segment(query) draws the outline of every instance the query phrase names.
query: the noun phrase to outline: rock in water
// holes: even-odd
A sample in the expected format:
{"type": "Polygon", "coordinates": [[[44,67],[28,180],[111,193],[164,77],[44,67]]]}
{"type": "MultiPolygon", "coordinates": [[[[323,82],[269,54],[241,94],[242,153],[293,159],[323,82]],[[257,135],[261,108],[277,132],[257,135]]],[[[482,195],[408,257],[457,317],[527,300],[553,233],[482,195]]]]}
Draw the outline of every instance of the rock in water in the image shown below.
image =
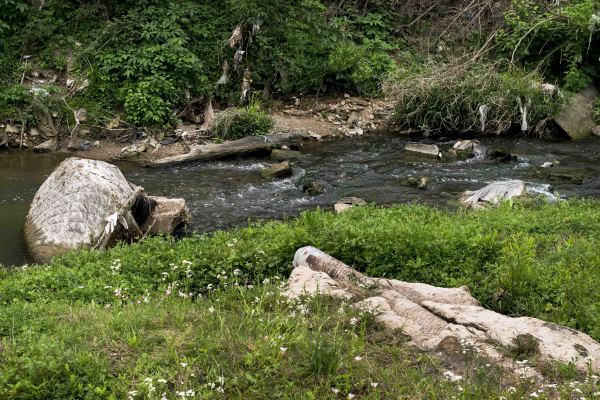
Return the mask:
{"type": "Polygon", "coordinates": [[[269,179],[278,178],[286,178],[292,176],[293,172],[289,162],[285,161],[280,163],[270,165],[270,166],[266,167],[261,171],[261,175],[265,178],[269,179]]]}
{"type": "Polygon", "coordinates": [[[405,151],[426,155],[426,156],[439,157],[440,151],[437,145],[431,144],[425,144],[413,143],[405,145],[405,151]]]}
{"type": "Polygon", "coordinates": [[[589,136],[596,125],[594,118],[594,104],[600,96],[597,88],[592,85],[588,87],[570,99],[566,107],[555,119],[556,123],[573,139],[579,139],[589,136]]]}
{"type": "Polygon", "coordinates": [[[346,197],[338,200],[334,205],[334,210],[337,214],[345,211],[355,206],[362,206],[367,204],[365,200],[357,197],[346,197]]]}
{"type": "Polygon", "coordinates": [[[331,187],[326,181],[320,180],[317,180],[313,181],[305,182],[303,186],[303,191],[311,196],[315,196],[321,194],[325,192],[331,187]]]}
{"type": "Polygon", "coordinates": [[[364,275],[338,260],[313,247],[303,247],[296,252],[293,262],[293,270],[283,294],[291,298],[307,295],[312,296],[320,294],[341,298],[354,303],[353,307],[373,312],[376,320],[391,330],[401,329],[412,340],[408,343],[424,351],[443,351],[447,341],[468,342],[480,353],[517,372],[522,368],[511,358],[497,348],[509,349],[526,339],[541,361],[572,363],[581,371],[588,372],[588,364],[594,372],[600,369],[600,344],[584,333],[537,319],[528,317],[512,318],[483,308],[465,286],[458,288],[442,288],[420,283],[409,283],[387,278],[374,278],[364,275]]]}
{"type": "Polygon", "coordinates": [[[511,180],[505,181],[494,182],[476,191],[466,191],[460,200],[465,206],[477,209],[481,208],[488,204],[496,205],[501,201],[524,195],[526,191],[525,183],[520,180],[511,180]]]}
{"type": "Polygon", "coordinates": [[[270,156],[272,160],[278,161],[282,161],[301,158],[301,152],[292,150],[277,149],[273,149],[270,156]]]}
{"type": "MultiPolygon", "coordinates": [[[[133,205],[147,205],[148,200],[142,188],[129,183],[118,168],[106,162],[76,158],[69,158],[62,162],[39,188],[32,202],[25,224],[25,237],[28,248],[37,262],[45,262],[56,256],[73,249],[103,249],[119,240],[139,238],[146,233],[139,228],[149,216],[149,212],[156,214],[160,209],[160,197],[155,209],[145,213],[136,212],[133,205]]],[[[189,213],[184,206],[180,211],[186,221],[189,221],[189,213]]],[[[148,233],[172,233],[166,231],[148,233]]]]}
{"type": "Polygon", "coordinates": [[[486,156],[486,148],[477,140],[460,140],[453,145],[453,149],[461,151],[467,151],[471,152],[474,156],[478,158],[486,156]]]}

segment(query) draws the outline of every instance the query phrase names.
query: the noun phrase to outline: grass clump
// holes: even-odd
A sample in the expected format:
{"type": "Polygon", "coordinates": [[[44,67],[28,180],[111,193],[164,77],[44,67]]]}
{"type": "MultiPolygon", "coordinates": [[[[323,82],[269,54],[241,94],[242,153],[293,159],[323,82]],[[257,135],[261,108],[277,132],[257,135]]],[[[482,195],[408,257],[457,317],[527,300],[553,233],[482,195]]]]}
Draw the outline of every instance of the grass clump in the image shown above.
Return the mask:
{"type": "Polygon", "coordinates": [[[494,65],[479,63],[470,66],[454,64],[432,65],[391,79],[386,85],[388,94],[397,98],[397,106],[392,121],[400,127],[442,133],[478,132],[484,134],[498,134],[513,130],[520,130],[527,133],[542,133],[547,120],[564,106],[564,97],[560,92],[556,93],[544,86],[541,76],[535,73],[528,73],[513,67],[503,72],[494,65]]]}
{"type": "Polygon", "coordinates": [[[252,100],[247,107],[231,108],[217,114],[212,129],[213,134],[220,139],[231,140],[239,139],[246,136],[258,136],[268,134],[275,124],[273,118],[261,109],[260,103],[256,100],[252,100]]]}

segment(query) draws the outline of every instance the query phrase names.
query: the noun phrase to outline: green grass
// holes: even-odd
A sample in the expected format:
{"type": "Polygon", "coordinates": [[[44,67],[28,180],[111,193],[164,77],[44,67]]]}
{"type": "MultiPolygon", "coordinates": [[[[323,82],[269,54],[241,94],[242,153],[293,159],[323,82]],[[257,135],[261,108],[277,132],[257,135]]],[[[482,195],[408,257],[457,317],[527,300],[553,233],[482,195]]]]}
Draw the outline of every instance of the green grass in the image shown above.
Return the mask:
{"type": "MultiPolygon", "coordinates": [[[[393,398],[527,398],[544,383],[514,380],[497,368],[481,367],[487,362],[470,353],[452,360],[410,350],[400,332],[386,332],[372,318],[330,299],[320,298],[292,305],[279,296],[279,284],[289,274],[295,249],[311,244],[371,275],[450,286],[466,284],[487,307],[515,315],[530,315],[580,329],[599,339],[600,335],[599,297],[600,273],[600,201],[575,200],[554,205],[535,202],[520,202],[481,212],[443,211],[420,205],[403,205],[390,208],[362,207],[340,215],[317,210],[290,221],[274,222],[175,241],[165,238],[152,238],[131,246],[120,246],[104,253],[76,252],[58,258],[48,265],[0,269],[0,399],[127,398],[129,391],[137,391],[136,399],[182,398],[176,392],[194,391],[196,398],[272,398],[297,399],[347,398],[349,393],[368,399],[393,398]],[[464,378],[450,383],[444,373],[449,370],[464,378]]],[[[568,366],[545,366],[557,389],[547,388],[539,397],[592,398],[598,389],[596,380],[577,377],[568,366]],[[578,378],[581,384],[568,382],[578,378]]],[[[515,349],[519,357],[529,354],[527,345],[515,349]]]]}
{"type": "Polygon", "coordinates": [[[247,107],[231,108],[223,111],[217,114],[212,129],[213,134],[220,139],[233,140],[242,138],[246,136],[256,136],[268,134],[275,124],[273,118],[262,110],[259,102],[253,99],[247,107]]]}

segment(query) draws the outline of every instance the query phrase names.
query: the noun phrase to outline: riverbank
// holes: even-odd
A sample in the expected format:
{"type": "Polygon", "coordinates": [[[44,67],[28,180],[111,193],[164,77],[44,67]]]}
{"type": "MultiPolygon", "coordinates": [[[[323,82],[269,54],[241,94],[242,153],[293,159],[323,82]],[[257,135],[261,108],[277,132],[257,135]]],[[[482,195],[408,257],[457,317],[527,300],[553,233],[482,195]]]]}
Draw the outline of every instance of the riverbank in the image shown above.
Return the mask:
{"type": "MultiPolygon", "coordinates": [[[[19,126],[0,126],[0,131],[7,130],[7,148],[12,151],[55,153],[106,161],[130,160],[146,163],[172,156],[186,154],[193,145],[223,142],[220,138],[202,124],[184,123],[172,129],[157,129],[120,126],[118,121],[112,121],[106,127],[81,125],[75,140],[66,134],[57,136],[54,148],[41,151],[36,150],[36,146],[43,142],[44,138],[34,135],[28,130],[21,136],[19,126]]],[[[275,124],[269,133],[295,132],[305,133],[314,140],[324,140],[335,137],[361,136],[372,132],[385,130],[394,108],[394,102],[389,99],[370,99],[347,96],[327,96],[323,98],[308,96],[285,102],[280,101],[272,103],[269,114],[275,124]]],[[[221,111],[215,111],[217,117],[221,111]]]]}
{"type": "Polygon", "coordinates": [[[266,398],[275,393],[296,398],[312,393],[317,398],[346,398],[350,393],[365,398],[395,398],[425,391],[428,398],[445,398],[466,393],[479,398],[504,396],[517,399],[542,389],[549,399],[581,392],[590,399],[599,388],[593,379],[586,380],[567,366],[536,365],[535,354],[527,356],[529,365],[544,372],[544,381],[513,378],[508,372],[489,367],[473,353],[459,351],[455,356],[419,353],[403,345],[402,336],[381,331],[370,316],[343,307],[322,298],[299,304],[289,304],[279,296],[279,282],[287,278],[295,249],[313,244],[367,274],[450,287],[468,285],[474,296],[489,308],[510,315],[528,315],[579,329],[600,340],[600,321],[596,311],[600,300],[595,289],[600,283],[599,201],[575,200],[553,204],[531,201],[508,204],[484,212],[441,211],[425,206],[407,205],[388,208],[360,207],[339,215],[315,210],[288,222],[277,222],[182,239],[152,238],[131,246],[120,246],[108,251],[71,253],[44,266],[31,266],[0,271],[0,325],[3,367],[0,392],[6,398],[44,397],[123,398],[129,394],[133,398],[176,398],[178,392],[192,391],[200,398],[266,398]]]}

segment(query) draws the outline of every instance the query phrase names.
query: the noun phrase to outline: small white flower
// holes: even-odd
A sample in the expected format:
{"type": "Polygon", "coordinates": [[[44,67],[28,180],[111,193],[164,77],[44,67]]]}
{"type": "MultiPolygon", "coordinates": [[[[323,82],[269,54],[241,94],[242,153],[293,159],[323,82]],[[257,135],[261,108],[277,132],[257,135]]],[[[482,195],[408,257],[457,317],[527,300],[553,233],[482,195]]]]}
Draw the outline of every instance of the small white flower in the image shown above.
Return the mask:
{"type": "Polygon", "coordinates": [[[242,271],[239,269],[235,269],[233,272],[234,275],[236,276],[240,276],[242,275],[242,271]]]}
{"type": "Polygon", "coordinates": [[[378,382],[371,382],[371,384],[370,384],[373,388],[377,388],[379,384],[378,382]]]}
{"type": "Polygon", "coordinates": [[[335,388],[331,388],[331,390],[334,394],[338,394],[340,391],[339,389],[335,388]]]}
{"type": "Polygon", "coordinates": [[[539,394],[536,392],[532,392],[530,395],[530,397],[534,397],[535,398],[539,397],[539,394]]]}
{"type": "Polygon", "coordinates": [[[516,391],[517,391],[515,387],[512,386],[510,387],[506,390],[510,393],[516,393],[516,391]]]}
{"type": "Polygon", "coordinates": [[[180,365],[184,368],[186,368],[188,365],[189,364],[185,362],[181,362],[180,365]]]}
{"type": "Polygon", "coordinates": [[[352,399],[356,396],[354,394],[350,393],[349,393],[347,397],[348,399],[352,399]]]}
{"type": "Polygon", "coordinates": [[[211,308],[210,306],[208,310],[209,312],[209,313],[213,314],[215,311],[214,307],[212,305],[211,308]]]}
{"type": "Polygon", "coordinates": [[[353,317],[352,319],[351,317],[350,324],[352,325],[356,325],[358,321],[358,319],[353,317]]]}
{"type": "Polygon", "coordinates": [[[285,347],[281,347],[279,348],[282,353],[284,353],[289,349],[285,347]]]}
{"type": "Polygon", "coordinates": [[[159,379],[157,379],[157,382],[162,384],[166,384],[167,382],[168,381],[162,378],[159,379]]]}
{"type": "Polygon", "coordinates": [[[357,361],[361,361],[362,359],[362,357],[361,356],[358,356],[354,357],[354,360],[357,361]]]}
{"type": "Polygon", "coordinates": [[[222,386],[224,385],[225,381],[225,380],[224,376],[219,376],[217,380],[220,384],[222,386]]]}

